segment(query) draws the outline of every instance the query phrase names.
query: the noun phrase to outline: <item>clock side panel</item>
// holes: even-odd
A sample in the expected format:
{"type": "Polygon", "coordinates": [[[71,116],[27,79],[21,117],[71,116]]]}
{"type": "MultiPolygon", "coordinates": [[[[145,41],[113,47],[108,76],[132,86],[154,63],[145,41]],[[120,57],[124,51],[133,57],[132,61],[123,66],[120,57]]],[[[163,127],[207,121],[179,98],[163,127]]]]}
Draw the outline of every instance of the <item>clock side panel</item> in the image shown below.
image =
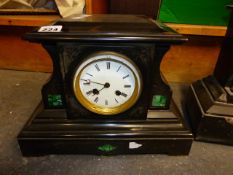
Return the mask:
{"type": "Polygon", "coordinates": [[[61,60],[63,60],[63,67],[65,96],[67,104],[67,114],[69,118],[81,118],[112,119],[145,119],[147,115],[149,96],[151,91],[152,83],[151,81],[152,67],[154,56],[154,45],[148,44],[123,44],[105,43],[99,44],[69,43],[60,43],[59,46],[61,60]],[[91,112],[81,105],[75,97],[73,89],[73,79],[75,71],[80,64],[90,55],[100,51],[104,51],[116,53],[124,55],[132,60],[138,67],[142,75],[142,81],[143,83],[142,92],[139,98],[135,104],[129,109],[122,113],[115,115],[108,115],[108,116],[96,114],[91,112]]]}
{"type": "Polygon", "coordinates": [[[47,51],[49,53],[53,63],[53,72],[50,78],[44,86],[43,86],[41,91],[42,95],[42,99],[43,105],[45,109],[59,109],[66,108],[66,103],[65,99],[63,82],[62,71],[61,61],[59,57],[59,52],[58,52],[56,44],[50,44],[46,43],[48,44],[43,44],[43,46],[47,51]]]}
{"type": "Polygon", "coordinates": [[[151,81],[152,81],[152,87],[149,102],[150,100],[149,109],[154,110],[164,110],[169,109],[172,96],[172,92],[169,85],[168,84],[161,71],[160,72],[160,67],[163,57],[170,47],[169,45],[163,45],[157,44],[155,48],[155,53],[153,61],[151,81]]]}

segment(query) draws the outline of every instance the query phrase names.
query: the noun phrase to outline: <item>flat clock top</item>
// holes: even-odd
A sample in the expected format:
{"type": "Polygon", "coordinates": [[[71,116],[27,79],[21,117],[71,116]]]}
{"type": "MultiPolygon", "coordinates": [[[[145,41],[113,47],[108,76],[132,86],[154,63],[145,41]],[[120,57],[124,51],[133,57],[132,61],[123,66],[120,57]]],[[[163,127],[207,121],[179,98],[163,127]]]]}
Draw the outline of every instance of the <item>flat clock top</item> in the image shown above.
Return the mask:
{"type": "Polygon", "coordinates": [[[56,22],[55,25],[61,25],[63,26],[63,30],[64,32],[75,33],[95,33],[116,34],[125,33],[132,34],[132,33],[136,34],[146,33],[148,34],[161,33],[165,31],[160,27],[158,23],[144,16],[124,15],[83,15],[81,16],[74,17],[72,18],[68,18],[62,19],[56,22]]]}
{"type": "Polygon", "coordinates": [[[186,41],[186,38],[167,27],[159,22],[145,16],[127,15],[84,15],[61,19],[50,25],[53,26],[62,26],[61,32],[45,32],[35,31],[26,35],[25,38],[29,40],[37,41],[46,40],[53,40],[57,41],[62,40],[85,40],[85,41],[89,40],[93,41],[94,40],[101,41],[105,40],[110,41],[112,40],[117,41],[140,41],[153,42],[157,41],[162,42],[168,42],[177,43],[181,42],[186,41]]]}

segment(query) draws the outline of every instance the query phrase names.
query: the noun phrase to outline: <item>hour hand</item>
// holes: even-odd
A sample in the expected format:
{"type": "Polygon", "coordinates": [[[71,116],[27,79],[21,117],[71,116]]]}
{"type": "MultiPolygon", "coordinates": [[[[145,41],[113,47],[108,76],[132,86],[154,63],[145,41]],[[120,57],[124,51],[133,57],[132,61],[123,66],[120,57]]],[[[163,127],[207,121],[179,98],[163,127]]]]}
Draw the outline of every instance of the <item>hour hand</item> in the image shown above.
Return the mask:
{"type": "Polygon", "coordinates": [[[87,95],[93,94],[94,95],[98,95],[99,94],[99,90],[95,89],[93,89],[91,90],[86,92],[87,95]]]}
{"type": "Polygon", "coordinates": [[[115,93],[117,96],[121,96],[125,97],[129,96],[127,94],[118,90],[116,90],[115,93]]]}
{"type": "Polygon", "coordinates": [[[93,90],[89,90],[91,91],[87,91],[86,94],[89,95],[93,93],[93,90]]]}

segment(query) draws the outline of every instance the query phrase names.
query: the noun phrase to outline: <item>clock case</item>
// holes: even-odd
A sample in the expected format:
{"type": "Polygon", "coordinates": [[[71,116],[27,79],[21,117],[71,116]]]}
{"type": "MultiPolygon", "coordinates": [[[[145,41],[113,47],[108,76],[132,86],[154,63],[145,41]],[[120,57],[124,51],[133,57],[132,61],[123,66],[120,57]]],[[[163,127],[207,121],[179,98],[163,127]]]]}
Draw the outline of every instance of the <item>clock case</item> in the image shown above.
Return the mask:
{"type": "Polygon", "coordinates": [[[142,16],[124,15],[92,15],[73,18],[62,19],[50,25],[62,25],[62,32],[40,32],[36,31],[26,34],[24,38],[29,41],[41,43],[51,56],[53,63],[53,73],[50,80],[42,87],[42,101],[35,110],[32,116],[18,136],[18,141],[22,152],[24,156],[51,154],[131,154],[154,153],[164,153],[173,155],[188,154],[192,143],[192,136],[180,113],[172,99],[172,92],[169,86],[161,76],[160,69],[160,64],[163,56],[168,50],[172,44],[180,44],[186,41],[186,38],[170,29],[158,22],[142,16]],[[142,74],[143,84],[143,90],[141,95],[135,105],[128,110],[120,114],[112,116],[104,116],[95,114],[85,109],[75,98],[72,88],[72,84],[74,72],[77,66],[89,55],[101,51],[107,51],[116,52],[124,55],[131,59],[139,68],[142,74]],[[164,97],[162,102],[154,102],[154,97],[164,97]],[[141,145],[137,148],[131,148],[130,144],[141,145]]]}
{"type": "MultiPolygon", "coordinates": [[[[152,84],[150,77],[154,74],[153,70],[154,70],[153,64],[154,48],[150,45],[145,44],[125,43],[120,44],[111,42],[106,45],[106,43],[88,43],[90,44],[82,43],[62,43],[58,46],[61,59],[63,60],[63,65],[62,65],[64,69],[63,76],[65,96],[66,105],[67,109],[67,117],[73,119],[77,118],[90,119],[128,119],[146,119],[147,114],[150,91],[152,84]],[[102,115],[91,112],[85,108],[77,101],[73,91],[73,84],[74,74],[76,71],[78,66],[89,56],[99,52],[106,52],[119,53],[131,59],[138,67],[141,73],[143,82],[143,87],[148,90],[143,91],[134,106],[122,113],[115,115],[102,115]]],[[[161,94],[167,95],[170,99],[170,93],[169,89],[167,92],[161,92],[161,94]]],[[[170,104],[168,102],[167,106],[170,104]]]]}

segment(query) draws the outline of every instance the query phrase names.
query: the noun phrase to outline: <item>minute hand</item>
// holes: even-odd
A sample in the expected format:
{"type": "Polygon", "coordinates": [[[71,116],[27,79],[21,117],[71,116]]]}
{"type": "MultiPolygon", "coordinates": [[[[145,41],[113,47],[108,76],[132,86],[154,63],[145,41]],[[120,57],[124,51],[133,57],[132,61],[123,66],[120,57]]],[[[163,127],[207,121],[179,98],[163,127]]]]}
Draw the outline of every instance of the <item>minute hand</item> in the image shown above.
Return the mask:
{"type": "Polygon", "coordinates": [[[80,79],[86,82],[88,84],[92,83],[97,84],[104,86],[105,84],[93,81],[92,81],[89,79],[80,79]]]}
{"type": "Polygon", "coordinates": [[[105,84],[93,81],[90,80],[91,83],[102,85],[104,86],[105,84]]]}

